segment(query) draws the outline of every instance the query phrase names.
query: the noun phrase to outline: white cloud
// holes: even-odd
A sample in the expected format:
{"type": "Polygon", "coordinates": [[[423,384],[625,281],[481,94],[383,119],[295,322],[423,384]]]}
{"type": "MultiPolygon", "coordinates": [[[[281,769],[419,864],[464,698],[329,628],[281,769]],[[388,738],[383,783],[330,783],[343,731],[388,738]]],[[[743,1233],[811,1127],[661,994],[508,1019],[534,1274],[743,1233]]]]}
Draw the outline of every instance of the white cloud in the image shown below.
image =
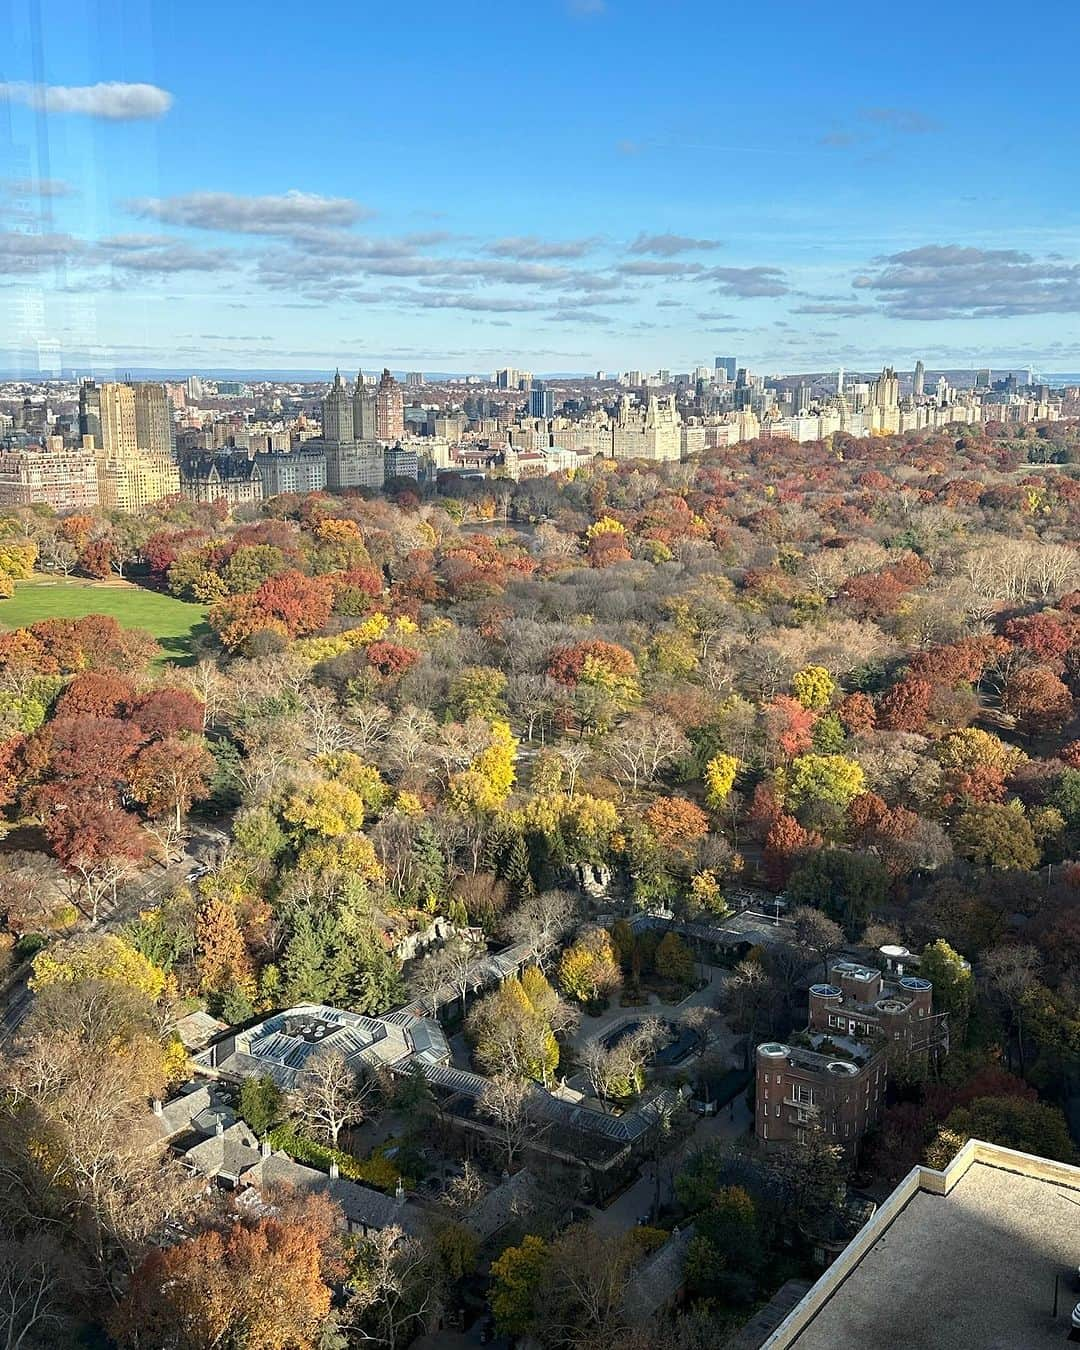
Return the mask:
{"type": "Polygon", "coordinates": [[[134,214],[171,224],[210,230],[267,235],[287,234],[296,228],[349,225],[362,218],[370,217],[374,213],[347,198],[332,198],[293,189],[281,194],[258,196],[247,196],[224,192],[203,191],[165,198],[136,199],[128,204],[134,214]]]}
{"type": "Polygon", "coordinates": [[[669,257],[686,252],[713,250],[722,246],[722,241],[714,239],[695,238],[671,233],[647,234],[643,232],[629,246],[629,252],[636,254],[651,254],[669,257]]]}
{"type": "Polygon", "coordinates": [[[77,115],[119,121],[153,119],[163,116],[172,106],[173,95],[154,85],[141,83],[105,82],[89,86],[54,86],[20,82],[0,82],[0,100],[20,104],[49,113],[77,115]]]}
{"type": "Polygon", "coordinates": [[[593,249],[598,241],[594,237],[560,240],[546,240],[533,236],[514,236],[496,240],[487,246],[486,251],[494,256],[522,260],[576,259],[582,257],[593,249]]]}
{"type": "Polygon", "coordinates": [[[872,293],[890,315],[905,319],[930,319],[985,317],[1000,318],[1027,315],[1080,312],[1080,264],[1052,256],[1043,260],[1013,249],[984,249],[954,245],[929,245],[876,259],[877,270],[855,278],[854,288],[872,293]]]}
{"type": "Polygon", "coordinates": [[[77,255],[84,247],[81,242],[66,234],[26,234],[18,232],[0,231],[0,274],[18,274],[34,272],[77,255]]]}

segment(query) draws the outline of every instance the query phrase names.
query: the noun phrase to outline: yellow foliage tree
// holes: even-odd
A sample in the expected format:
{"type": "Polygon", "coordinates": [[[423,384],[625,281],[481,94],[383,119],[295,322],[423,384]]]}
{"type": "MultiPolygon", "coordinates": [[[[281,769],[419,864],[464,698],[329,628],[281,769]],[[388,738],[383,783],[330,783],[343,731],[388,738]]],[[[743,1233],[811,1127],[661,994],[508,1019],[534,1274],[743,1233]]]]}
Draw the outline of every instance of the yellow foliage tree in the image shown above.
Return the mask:
{"type": "Polygon", "coordinates": [[[720,810],[725,806],[733,789],[740,762],[735,756],[721,752],[708,761],[705,771],[706,801],[709,807],[714,810],[720,810]]]}
{"type": "Polygon", "coordinates": [[[166,974],[121,937],[109,933],[89,938],[78,938],[55,944],[43,950],[34,958],[29,986],[36,991],[55,984],[96,980],[112,983],[137,990],[156,1002],[161,997],[166,987],[166,974]]]}
{"type": "Polygon", "coordinates": [[[851,758],[837,754],[805,754],[795,758],[788,769],[778,771],[775,777],[775,789],[778,799],[786,806],[795,809],[812,801],[822,801],[841,807],[845,806],[864,789],[865,776],[861,765],[851,758]]]}
{"type": "Polygon", "coordinates": [[[302,847],[297,858],[297,865],[300,871],[318,875],[338,871],[367,882],[378,883],[384,879],[384,871],[371,841],[365,834],[353,833],[343,837],[314,839],[302,847]]]}
{"type": "Polygon", "coordinates": [[[586,537],[590,540],[602,535],[626,535],[626,528],[619,521],[609,516],[604,516],[592,524],[586,531],[586,537]]]}
{"type": "Polygon", "coordinates": [[[333,838],[361,828],[365,818],[364,802],[358,793],[341,783],[331,780],[322,780],[305,785],[288,797],[283,810],[284,818],[303,832],[317,834],[327,838],[333,838]]]}
{"type": "Polygon", "coordinates": [[[0,543],[0,571],[14,579],[26,579],[31,576],[37,559],[37,544],[31,541],[19,543],[5,541],[0,543]]]}
{"type": "Polygon", "coordinates": [[[817,711],[823,710],[829,706],[835,694],[837,686],[829,672],[825,667],[818,665],[808,665],[796,673],[792,679],[792,687],[795,698],[805,708],[817,711]]]}
{"type": "Polygon", "coordinates": [[[491,814],[503,806],[515,782],[515,764],[518,742],[513,736],[509,724],[501,720],[492,723],[490,742],[474,759],[470,767],[452,776],[447,799],[453,808],[465,814],[491,814]]]}

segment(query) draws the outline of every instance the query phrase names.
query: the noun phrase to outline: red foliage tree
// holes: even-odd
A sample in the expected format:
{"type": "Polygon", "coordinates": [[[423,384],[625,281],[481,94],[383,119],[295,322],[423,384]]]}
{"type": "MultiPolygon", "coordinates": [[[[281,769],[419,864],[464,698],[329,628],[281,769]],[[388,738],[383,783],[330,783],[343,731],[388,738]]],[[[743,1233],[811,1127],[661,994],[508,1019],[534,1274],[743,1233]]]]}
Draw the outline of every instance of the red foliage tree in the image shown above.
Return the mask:
{"type": "Polygon", "coordinates": [[[111,541],[104,537],[88,540],[80,555],[79,566],[90,576],[101,579],[108,577],[111,571],[115,550],[111,541]]]}
{"type": "Polygon", "coordinates": [[[926,680],[906,679],[894,685],[882,695],[877,708],[879,726],[890,730],[918,732],[925,728],[932,694],[932,687],[926,680]]]}
{"type": "Polygon", "coordinates": [[[116,672],[108,671],[83,671],[76,675],[57,700],[53,715],[58,718],[68,718],[83,715],[115,717],[122,706],[134,698],[135,692],[132,684],[116,672]]]}
{"type": "Polygon", "coordinates": [[[590,566],[597,568],[604,568],[620,562],[630,561],[631,556],[624,534],[613,532],[600,532],[589,540],[587,555],[590,566]]]}
{"type": "Polygon", "coordinates": [[[128,715],[138,726],[146,738],[159,738],[172,737],[184,732],[199,733],[204,729],[205,705],[189,691],[174,688],[162,687],[150,691],[131,702],[128,709],[128,715]]]}
{"type": "Polygon", "coordinates": [[[795,699],[786,695],[779,695],[766,705],[763,711],[765,732],[769,745],[784,758],[791,758],[809,751],[812,745],[812,731],[817,718],[817,713],[805,707],[795,699]]]}
{"type": "Polygon", "coordinates": [[[704,810],[688,799],[677,797],[659,797],[651,803],[644,815],[644,819],[662,845],[672,848],[682,848],[703,838],[708,831],[710,819],[704,810]]]}
{"type": "Polygon", "coordinates": [[[135,1272],[124,1299],[111,1320],[110,1330],[121,1346],[146,1350],[242,1345],[259,1350],[314,1350],[331,1308],[332,1290],[323,1277],[324,1235],[310,1224],[274,1218],[248,1225],[237,1224],[220,1231],[212,1229],[168,1247],[151,1251],[135,1272]]]}
{"type": "Polygon", "coordinates": [[[873,700],[863,692],[854,692],[843,699],[837,709],[837,715],[848,734],[855,737],[867,734],[875,728],[877,715],[873,700]]]}
{"type": "Polygon", "coordinates": [[[253,594],[256,608],[283,622],[291,638],[313,634],[324,627],[330,615],[333,601],[333,584],[327,577],[309,577],[298,571],[288,571],[265,580],[253,594]]]}
{"type": "Polygon", "coordinates": [[[753,837],[763,841],[769,831],[783,813],[771,783],[761,782],[755,786],[747,812],[747,823],[753,837]]]}
{"type": "Polygon", "coordinates": [[[571,645],[558,647],[551,656],[548,667],[548,674],[558,682],[568,686],[577,685],[584,670],[586,661],[590,658],[608,669],[613,675],[633,678],[638,673],[634,656],[622,646],[600,639],[591,639],[571,645]]]}
{"type": "Polygon", "coordinates": [[[1075,740],[1066,744],[1059,753],[1059,757],[1070,767],[1076,769],[1080,769],[1080,740],[1075,740]]]}
{"type": "Polygon", "coordinates": [[[1071,718],[1075,710],[1073,699],[1068,689],[1056,674],[1048,666],[1034,666],[1019,670],[1010,676],[1003,691],[1002,704],[1005,710],[1015,716],[1019,727],[1028,735],[1060,727],[1071,718]]]}
{"type": "Polygon", "coordinates": [[[39,790],[39,802],[47,808],[69,810],[78,800],[91,800],[110,804],[116,801],[128,785],[132,760],[142,739],[138,728],[128,721],[92,715],[82,715],[71,718],[55,718],[31,739],[43,747],[46,755],[45,782],[39,790]]]}
{"type": "Polygon", "coordinates": [[[763,859],[767,881],[773,889],[779,890],[786,884],[791,874],[807,852],[821,845],[821,836],[814,831],[806,830],[792,815],[782,814],[773,825],[766,836],[763,851],[763,859]]]}
{"type": "Polygon", "coordinates": [[[1043,612],[1010,620],[1004,625],[1003,634],[1008,640],[1030,653],[1038,663],[1059,674],[1064,667],[1065,658],[1076,638],[1076,620],[1066,624],[1043,612]]]}
{"type": "Polygon", "coordinates": [[[420,657],[417,651],[386,640],[379,640],[369,644],[366,649],[367,660],[382,676],[390,678],[398,677],[404,674],[416,664],[420,657]]]}

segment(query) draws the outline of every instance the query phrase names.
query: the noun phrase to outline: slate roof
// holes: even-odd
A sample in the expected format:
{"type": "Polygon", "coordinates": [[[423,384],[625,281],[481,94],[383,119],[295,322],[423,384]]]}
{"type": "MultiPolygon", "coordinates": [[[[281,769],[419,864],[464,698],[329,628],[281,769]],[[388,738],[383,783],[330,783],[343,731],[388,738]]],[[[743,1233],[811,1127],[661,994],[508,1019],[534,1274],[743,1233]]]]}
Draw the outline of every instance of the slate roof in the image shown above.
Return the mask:
{"type": "Polygon", "coordinates": [[[306,1193],[325,1194],[340,1206],[350,1224],[368,1230],[378,1231],[391,1226],[398,1226],[408,1233],[416,1232],[421,1227],[421,1220],[414,1205],[344,1178],[332,1178],[325,1173],[295,1161],[282,1151],[260,1158],[241,1176],[241,1182],[258,1190],[265,1203],[271,1203],[274,1187],[290,1187],[306,1193]]]}
{"type": "Polygon", "coordinates": [[[623,1301],[624,1311],[633,1321],[646,1321],[674,1302],[683,1285],[686,1254],[695,1229],[691,1225],[673,1234],[634,1271],[628,1283],[623,1301]]]}
{"type": "Polygon", "coordinates": [[[208,1178],[213,1179],[220,1176],[236,1182],[247,1169],[259,1162],[261,1155],[257,1138],[244,1122],[238,1121],[219,1134],[215,1133],[186,1151],[183,1156],[184,1163],[208,1178]]]}

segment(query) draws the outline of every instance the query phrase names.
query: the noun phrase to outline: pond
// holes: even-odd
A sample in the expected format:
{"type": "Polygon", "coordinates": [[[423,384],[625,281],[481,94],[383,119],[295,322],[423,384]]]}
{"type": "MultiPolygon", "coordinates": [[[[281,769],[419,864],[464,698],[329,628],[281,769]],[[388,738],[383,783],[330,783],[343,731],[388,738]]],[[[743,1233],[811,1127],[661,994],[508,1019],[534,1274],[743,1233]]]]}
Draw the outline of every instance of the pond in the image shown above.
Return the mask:
{"type": "MultiPolygon", "coordinates": [[[[649,1060],[653,1065],[668,1067],[680,1064],[699,1048],[700,1034],[693,1029],[664,1021],[665,1041],[649,1060]]],[[[611,1050],[640,1028],[646,1019],[640,1018],[621,1023],[602,1037],[602,1043],[607,1050],[611,1050]]]]}

